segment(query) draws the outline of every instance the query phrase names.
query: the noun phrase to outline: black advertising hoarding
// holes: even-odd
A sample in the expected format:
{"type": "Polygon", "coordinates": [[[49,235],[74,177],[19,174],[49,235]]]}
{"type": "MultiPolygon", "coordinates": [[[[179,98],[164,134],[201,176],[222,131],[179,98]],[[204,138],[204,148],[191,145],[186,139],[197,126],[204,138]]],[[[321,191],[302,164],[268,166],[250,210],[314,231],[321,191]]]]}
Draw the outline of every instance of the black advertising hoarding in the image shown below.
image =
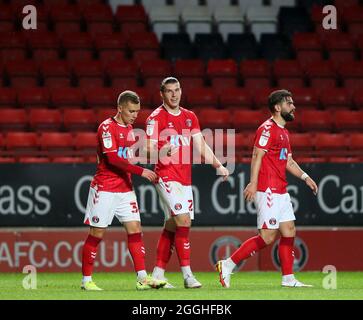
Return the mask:
{"type": "MultiPolygon", "coordinates": [[[[46,227],[81,226],[88,194],[89,183],[95,171],[95,166],[91,164],[2,164],[0,168],[0,226],[42,226],[46,227]]],[[[295,211],[297,225],[320,226],[363,226],[363,164],[312,164],[301,166],[317,181],[320,191],[315,197],[303,181],[288,175],[290,193],[295,211]]],[[[193,170],[193,181],[195,218],[194,225],[199,226],[256,226],[256,215],[254,205],[245,201],[243,197],[243,190],[249,179],[250,167],[246,164],[239,164],[227,182],[222,182],[210,166],[194,165],[193,170]]],[[[163,222],[163,215],[159,207],[157,195],[154,186],[141,178],[134,175],[134,183],[138,198],[143,226],[161,226],[163,222]]],[[[115,218],[114,225],[118,224],[115,218]]]]}

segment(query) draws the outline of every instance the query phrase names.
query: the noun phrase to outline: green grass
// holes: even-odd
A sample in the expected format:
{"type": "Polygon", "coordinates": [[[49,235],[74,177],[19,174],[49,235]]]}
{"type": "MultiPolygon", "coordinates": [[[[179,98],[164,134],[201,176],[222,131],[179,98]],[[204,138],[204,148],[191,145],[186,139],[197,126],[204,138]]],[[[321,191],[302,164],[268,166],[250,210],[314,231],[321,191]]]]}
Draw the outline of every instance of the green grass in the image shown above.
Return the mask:
{"type": "Polygon", "coordinates": [[[337,290],[327,290],[323,288],[323,279],[328,275],[318,272],[301,272],[296,275],[299,280],[314,285],[314,288],[280,288],[281,276],[276,272],[238,272],[232,276],[232,285],[230,289],[222,288],[219,282],[217,273],[195,273],[198,279],[204,286],[200,289],[184,289],[181,273],[167,273],[169,281],[178,287],[174,289],[167,289],[140,291],[135,290],[135,273],[97,273],[93,277],[98,286],[105,290],[101,292],[85,292],[80,290],[80,273],[37,273],[37,289],[25,290],[22,285],[23,278],[27,275],[20,273],[0,273],[0,300],[10,299],[15,300],[83,300],[96,299],[109,300],[194,300],[268,300],[272,299],[323,300],[345,299],[354,300],[363,300],[363,272],[337,272],[337,290]]]}

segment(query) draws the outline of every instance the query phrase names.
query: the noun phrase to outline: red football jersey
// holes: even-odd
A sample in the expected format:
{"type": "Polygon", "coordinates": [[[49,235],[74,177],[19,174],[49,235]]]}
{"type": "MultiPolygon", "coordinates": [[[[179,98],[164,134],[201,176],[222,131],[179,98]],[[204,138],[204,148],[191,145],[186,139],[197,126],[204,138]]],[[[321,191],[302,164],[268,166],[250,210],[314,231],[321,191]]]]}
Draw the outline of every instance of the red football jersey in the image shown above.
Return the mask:
{"type": "Polygon", "coordinates": [[[258,179],[258,186],[257,190],[264,192],[269,188],[274,193],[282,194],[287,192],[286,188],[287,184],[286,175],[286,168],[288,157],[291,153],[288,130],[285,128],[279,125],[271,119],[267,119],[258,129],[255,136],[254,145],[256,147],[265,150],[266,152],[265,156],[263,157],[258,179]]]}
{"type": "Polygon", "coordinates": [[[191,111],[181,107],[179,114],[173,114],[167,111],[163,106],[159,106],[148,118],[146,122],[146,132],[148,139],[158,142],[159,157],[154,171],[165,181],[175,181],[185,185],[191,185],[192,146],[192,137],[197,134],[201,134],[200,129],[199,122],[195,114],[191,111]],[[173,155],[169,157],[163,157],[160,150],[167,142],[174,147],[177,152],[173,155]]]}
{"type": "Polygon", "coordinates": [[[98,162],[96,173],[90,186],[95,187],[100,191],[117,192],[128,192],[133,190],[131,178],[131,174],[118,168],[112,167],[106,162],[106,153],[115,152],[121,159],[130,160],[133,156],[133,152],[131,146],[135,143],[135,139],[132,126],[130,125],[125,126],[118,123],[111,117],[100,124],[97,134],[98,144],[97,150],[98,162]]]}

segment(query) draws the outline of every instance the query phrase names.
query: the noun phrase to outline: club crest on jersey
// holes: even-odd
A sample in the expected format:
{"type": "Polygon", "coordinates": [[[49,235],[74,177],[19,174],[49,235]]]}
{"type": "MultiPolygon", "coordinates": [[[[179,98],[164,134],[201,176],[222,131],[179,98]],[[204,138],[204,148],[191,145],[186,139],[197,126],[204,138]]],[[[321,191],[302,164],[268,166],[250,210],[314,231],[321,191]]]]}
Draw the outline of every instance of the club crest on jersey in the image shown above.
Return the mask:
{"type": "Polygon", "coordinates": [[[95,216],[94,217],[93,215],[92,220],[94,223],[98,223],[99,221],[99,217],[95,216]]]}
{"type": "Polygon", "coordinates": [[[178,211],[182,209],[182,205],[180,203],[176,203],[178,204],[175,204],[174,208],[176,208],[174,209],[178,211]]]}
{"type": "Polygon", "coordinates": [[[120,133],[119,137],[120,139],[124,139],[124,137],[123,133],[120,133]]]}
{"type": "Polygon", "coordinates": [[[174,126],[172,122],[168,122],[168,128],[173,128],[174,126]]]}
{"type": "Polygon", "coordinates": [[[106,149],[110,149],[112,146],[112,140],[111,133],[108,131],[102,133],[103,144],[106,149]]]}
{"type": "Polygon", "coordinates": [[[153,134],[154,130],[155,120],[153,119],[149,120],[147,123],[146,133],[149,137],[150,136],[153,134]]]}
{"type": "Polygon", "coordinates": [[[187,127],[191,127],[192,125],[192,120],[191,119],[187,119],[186,121],[186,125],[187,127]]]}

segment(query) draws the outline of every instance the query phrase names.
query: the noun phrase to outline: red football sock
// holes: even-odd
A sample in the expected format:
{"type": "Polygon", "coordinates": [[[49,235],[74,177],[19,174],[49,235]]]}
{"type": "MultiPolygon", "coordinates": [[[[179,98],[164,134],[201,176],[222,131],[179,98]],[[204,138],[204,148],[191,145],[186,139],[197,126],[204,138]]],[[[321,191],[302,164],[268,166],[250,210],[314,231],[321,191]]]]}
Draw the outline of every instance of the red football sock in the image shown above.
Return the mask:
{"type": "Polygon", "coordinates": [[[252,256],[257,252],[266,246],[266,244],[262,237],[258,235],[247,240],[232,254],[231,259],[235,264],[237,264],[241,261],[252,256]]]}
{"type": "Polygon", "coordinates": [[[128,248],[132,258],[134,265],[135,272],[141,271],[142,270],[146,270],[145,265],[145,251],[144,244],[142,238],[142,233],[136,233],[132,234],[128,234],[128,248]]]}
{"type": "Polygon", "coordinates": [[[174,247],[175,237],[175,233],[164,229],[159,239],[157,247],[157,255],[156,266],[165,270],[166,266],[169,261],[173,251],[174,247]]]}
{"type": "Polygon", "coordinates": [[[83,276],[91,276],[93,271],[93,265],[96,257],[98,244],[99,244],[102,239],[100,238],[95,237],[89,234],[86,240],[85,241],[82,252],[82,272],[83,276]]]}
{"type": "Polygon", "coordinates": [[[181,267],[186,266],[190,266],[190,249],[189,234],[190,228],[188,227],[178,227],[176,228],[175,239],[175,244],[177,255],[178,255],[179,263],[181,267]]]}
{"type": "Polygon", "coordinates": [[[281,237],[280,240],[278,248],[278,253],[281,266],[281,269],[282,275],[286,275],[293,274],[294,253],[293,248],[294,250],[294,237],[281,237]]]}

